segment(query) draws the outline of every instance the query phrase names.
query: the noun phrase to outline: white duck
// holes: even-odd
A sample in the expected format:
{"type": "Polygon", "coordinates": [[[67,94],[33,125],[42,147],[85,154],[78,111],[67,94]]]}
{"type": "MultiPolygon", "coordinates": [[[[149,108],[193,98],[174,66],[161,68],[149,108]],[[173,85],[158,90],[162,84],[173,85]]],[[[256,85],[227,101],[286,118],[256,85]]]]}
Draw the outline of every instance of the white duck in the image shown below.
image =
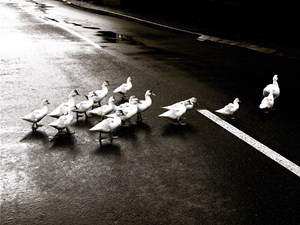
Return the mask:
{"type": "Polygon", "coordinates": [[[175,103],[171,105],[161,107],[161,108],[169,110],[173,108],[175,108],[179,106],[181,104],[183,103],[181,102],[187,101],[188,104],[186,104],[187,111],[188,109],[192,109],[193,108],[195,104],[199,104],[197,102],[197,98],[195,97],[191,97],[191,98],[175,103]]]}
{"type": "Polygon", "coordinates": [[[183,101],[181,102],[167,111],[159,115],[159,117],[165,117],[170,119],[175,122],[176,122],[181,125],[185,125],[185,123],[181,122],[181,120],[182,116],[186,113],[187,109],[187,107],[186,107],[189,103],[189,101],[183,101]]]}
{"type": "Polygon", "coordinates": [[[114,111],[119,110],[121,110],[129,106],[132,106],[130,105],[134,102],[132,101],[135,101],[136,97],[134,96],[130,96],[128,100],[128,101],[116,106],[115,107],[114,111]]]}
{"type": "Polygon", "coordinates": [[[104,105],[101,106],[93,109],[89,111],[88,110],[88,114],[97,115],[95,116],[100,116],[101,118],[102,119],[104,115],[108,114],[109,113],[110,113],[116,109],[116,107],[114,103],[114,98],[112,95],[108,100],[108,104],[104,105]]]}
{"type": "Polygon", "coordinates": [[[57,129],[60,135],[62,133],[64,129],[66,129],[68,134],[69,134],[73,133],[70,130],[70,126],[74,118],[74,115],[70,107],[69,109],[68,107],[67,111],[64,112],[64,115],[61,116],[57,119],[48,125],[57,129]]]}
{"type": "Polygon", "coordinates": [[[93,99],[96,104],[98,103],[99,106],[101,106],[101,101],[106,97],[108,93],[108,89],[109,83],[108,81],[104,81],[102,84],[102,88],[100,90],[96,90],[89,93],[89,94],[94,93],[93,99]]]}
{"type": "Polygon", "coordinates": [[[130,119],[138,113],[138,108],[137,103],[138,105],[138,99],[134,97],[131,101],[130,103],[131,104],[126,107],[122,109],[123,114],[124,114],[121,118],[124,123],[127,121],[130,123],[131,123],[130,119]]]}
{"type": "Polygon", "coordinates": [[[273,92],[275,91],[271,90],[268,96],[264,97],[261,102],[259,106],[259,108],[266,112],[273,109],[274,103],[274,96],[273,92]]]}
{"type": "Polygon", "coordinates": [[[99,138],[100,146],[102,146],[102,133],[108,133],[110,136],[110,143],[112,143],[113,139],[118,138],[114,136],[113,137],[113,132],[119,127],[123,124],[122,123],[121,116],[123,116],[123,112],[119,110],[117,110],[114,117],[110,117],[103,120],[97,124],[93,127],[88,130],[93,131],[98,131],[99,133],[99,138]]]}
{"type": "Polygon", "coordinates": [[[74,112],[76,112],[76,119],[78,124],[78,120],[82,115],[80,114],[85,114],[85,118],[87,119],[88,118],[87,111],[92,108],[93,104],[94,104],[94,100],[93,99],[94,93],[90,93],[87,95],[83,95],[88,99],[83,101],[82,101],[76,104],[71,110],[74,112]]]}
{"type": "MultiPolygon", "coordinates": [[[[232,116],[239,108],[239,103],[240,103],[242,102],[238,99],[240,98],[235,98],[233,102],[234,103],[230,103],[225,106],[224,107],[214,111],[220,114],[222,115],[220,116],[232,116]]],[[[233,120],[233,117],[232,118],[233,120]]]]}
{"type": "Polygon", "coordinates": [[[145,94],[145,99],[143,100],[139,100],[137,106],[138,110],[137,115],[137,120],[138,122],[142,122],[142,120],[146,118],[142,118],[142,117],[141,113],[147,110],[152,104],[152,102],[151,95],[155,96],[155,95],[151,90],[147,90],[145,94]]]}
{"type": "Polygon", "coordinates": [[[116,88],[113,92],[114,93],[118,93],[122,95],[122,98],[125,98],[126,97],[126,93],[132,88],[132,84],[131,79],[132,81],[131,77],[128,77],[127,80],[127,82],[122,84],[116,88]]]}
{"type": "Polygon", "coordinates": [[[39,125],[38,122],[40,121],[47,115],[48,111],[48,105],[50,104],[48,100],[46,99],[42,101],[42,107],[38,109],[36,109],[22,117],[22,119],[31,123],[32,123],[32,131],[35,132],[38,128],[39,127],[43,125],[39,125]]]}
{"type": "Polygon", "coordinates": [[[68,107],[74,107],[76,103],[75,102],[75,97],[79,94],[77,90],[72,90],[69,95],[69,99],[68,102],[61,103],[59,106],[50,113],[48,115],[52,117],[57,118],[63,115],[66,111],[67,113],[68,107]]]}
{"type": "Polygon", "coordinates": [[[263,96],[267,97],[271,91],[273,91],[273,95],[275,100],[280,94],[280,90],[278,82],[278,76],[276,73],[273,77],[273,83],[267,85],[263,90],[263,96]]]}

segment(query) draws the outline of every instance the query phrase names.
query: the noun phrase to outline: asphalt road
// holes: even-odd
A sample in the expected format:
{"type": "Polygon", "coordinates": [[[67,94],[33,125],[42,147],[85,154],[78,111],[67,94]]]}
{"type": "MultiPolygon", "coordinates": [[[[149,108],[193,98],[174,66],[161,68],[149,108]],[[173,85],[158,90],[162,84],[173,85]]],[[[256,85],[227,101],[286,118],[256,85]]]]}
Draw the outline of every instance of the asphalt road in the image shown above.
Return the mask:
{"type": "MultiPolygon", "coordinates": [[[[284,224],[288,225],[299,224],[299,166],[299,121],[298,114],[294,107],[298,94],[296,78],[299,73],[299,60],[211,42],[198,42],[195,36],[147,26],[130,21],[85,12],[68,7],[56,1],[29,2],[3,1],[0,8],[1,118],[1,209],[0,224],[204,224],[244,224],[284,224]],[[100,88],[103,81],[109,80],[109,96],[113,94],[112,90],[125,81],[128,76],[132,76],[133,88],[128,94],[143,98],[146,90],[151,89],[155,94],[151,108],[143,115],[149,118],[144,123],[121,127],[117,133],[119,137],[112,145],[107,142],[100,148],[97,134],[87,130],[100,120],[94,117],[85,120],[81,118],[78,124],[74,121],[72,128],[74,135],[56,137],[57,130],[47,125],[55,119],[47,116],[40,122],[44,125],[35,133],[31,133],[31,125],[20,118],[40,105],[42,99],[46,98],[50,100],[49,111],[68,99],[69,91],[76,89],[82,94],[100,88]],[[204,109],[214,114],[214,110],[231,101],[238,96],[242,102],[235,119],[227,122],[256,140],[253,146],[240,139],[200,113],[195,109],[204,109]],[[173,125],[171,121],[157,116],[164,111],[161,107],[193,96],[197,97],[200,105],[187,112],[185,126],[173,125]],[[275,104],[275,110],[267,115],[257,108],[261,100],[262,87],[271,82],[274,74],[278,74],[282,93],[275,104]],[[256,143],[261,143],[292,162],[294,173],[256,149],[256,143]]],[[[116,104],[120,103],[120,96],[116,95],[116,104]]],[[[82,95],[77,97],[77,101],[84,100],[82,95]]]]}

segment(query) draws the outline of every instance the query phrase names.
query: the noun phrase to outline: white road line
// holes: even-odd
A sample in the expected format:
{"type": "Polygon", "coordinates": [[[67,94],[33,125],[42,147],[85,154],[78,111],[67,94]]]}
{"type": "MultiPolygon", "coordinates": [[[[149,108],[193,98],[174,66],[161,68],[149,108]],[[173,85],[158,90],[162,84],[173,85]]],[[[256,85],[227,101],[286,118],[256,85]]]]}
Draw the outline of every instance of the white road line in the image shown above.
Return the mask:
{"type": "Polygon", "coordinates": [[[299,178],[300,176],[300,167],[289,160],[285,158],[268,147],[261,143],[256,140],[245,133],[236,128],[219,117],[207,110],[203,109],[204,110],[197,110],[197,111],[205,116],[231,133],[250,145],[262,153],[281,165],[298,176],[299,178]]]}
{"type": "Polygon", "coordinates": [[[209,41],[224,44],[245,48],[255,51],[268,54],[272,54],[280,56],[284,55],[275,49],[268,48],[253,44],[253,43],[244,42],[240,41],[235,41],[218,37],[211,36],[207,35],[200,35],[197,39],[197,40],[202,41],[209,41]]]}
{"type": "Polygon", "coordinates": [[[71,29],[64,25],[65,23],[62,21],[53,22],[57,19],[51,19],[51,18],[40,14],[33,10],[35,8],[33,7],[26,7],[27,5],[31,6],[35,3],[22,1],[18,4],[20,8],[21,8],[26,12],[30,14],[35,16],[36,18],[55,26],[59,27],[64,30],[65,30],[73,35],[78,37],[81,39],[82,39],[93,46],[98,49],[102,49],[102,47],[97,44],[89,39],[85,37],[79,33],[71,29]]]}
{"type": "Polygon", "coordinates": [[[48,22],[63,29],[72,34],[75,36],[76,36],[82,39],[96,48],[101,49],[103,48],[97,44],[89,39],[85,37],[79,33],[63,25],[63,22],[53,22],[48,20],[47,22],[48,22]]]}

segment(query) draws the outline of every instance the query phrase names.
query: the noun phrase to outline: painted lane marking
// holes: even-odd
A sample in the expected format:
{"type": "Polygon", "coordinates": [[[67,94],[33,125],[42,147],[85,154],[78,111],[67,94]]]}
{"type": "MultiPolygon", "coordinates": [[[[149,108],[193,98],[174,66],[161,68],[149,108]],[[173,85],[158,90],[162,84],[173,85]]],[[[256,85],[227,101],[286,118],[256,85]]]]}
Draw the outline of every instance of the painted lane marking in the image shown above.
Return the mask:
{"type": "Polygon", "coordinates": [[[223,128],[236,136],[256,149],[273,160],[281,165],[298,176],[299,178],[300,176],[300,167],[271,149],[248,135],[240,130],[236,128],[219,117],[207,110],[203,109],[204,110],[197,110],[197,111],[223,128]]]}
{"type": "Polygon", "coordinates": [[[53,25],[57,26],[66,31],[72,34],[73,35],[78,37],[82,39],[96,48],[101,49],[102,49],[102,47],[89,39],[77,32],[71,29],[66,26],[62,25],[66,23],[62,22],[54,22],[48,19],[49,18],[43,18],[47,20],[47,22],[53,25]]]}
{"type": "Polygon", "coordinates": [[[59,27],[64,30],[81,39],[85,41],[93,46],[98,49],[102,49],[102,47],[84,36],[77,32],[69,28],[65,25],[62,24],[66,24],[65,22],[54,19],[47,16],[39,15],[41,14],[35,11],[34,10],[34,6],[35,2],[30,2],[20,1],[19,3],[18,1],[18,6],[24,10],[26,12],[34,16],[38,19],[49,24],[59,27]]]}
{"type": "Polygon", "coordinates": [[[245,48],[255,51],[263,53],[276,55],[281,56],[283,56],[283,54],[279,52],[275,49],[264,47],[251,43],[239,41],[235,41],[218,37],[211,36],[207,35],[201,35],[196,39],[199,41],[209,41],[218,43],[225,44],[238,47],[245,48]]]}

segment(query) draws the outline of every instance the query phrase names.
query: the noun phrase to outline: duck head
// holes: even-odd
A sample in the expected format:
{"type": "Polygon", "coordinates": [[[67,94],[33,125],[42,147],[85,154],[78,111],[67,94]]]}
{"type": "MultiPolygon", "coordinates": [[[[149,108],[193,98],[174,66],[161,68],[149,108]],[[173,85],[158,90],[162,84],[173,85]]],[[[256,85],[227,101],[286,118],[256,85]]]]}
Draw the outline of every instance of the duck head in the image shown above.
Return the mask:
{"type": "Polygon", "coordinates": [[[45,106],[50,104],[50,103],[48,99],[44,99],[42,102],[42,105],[45,106]]]}

